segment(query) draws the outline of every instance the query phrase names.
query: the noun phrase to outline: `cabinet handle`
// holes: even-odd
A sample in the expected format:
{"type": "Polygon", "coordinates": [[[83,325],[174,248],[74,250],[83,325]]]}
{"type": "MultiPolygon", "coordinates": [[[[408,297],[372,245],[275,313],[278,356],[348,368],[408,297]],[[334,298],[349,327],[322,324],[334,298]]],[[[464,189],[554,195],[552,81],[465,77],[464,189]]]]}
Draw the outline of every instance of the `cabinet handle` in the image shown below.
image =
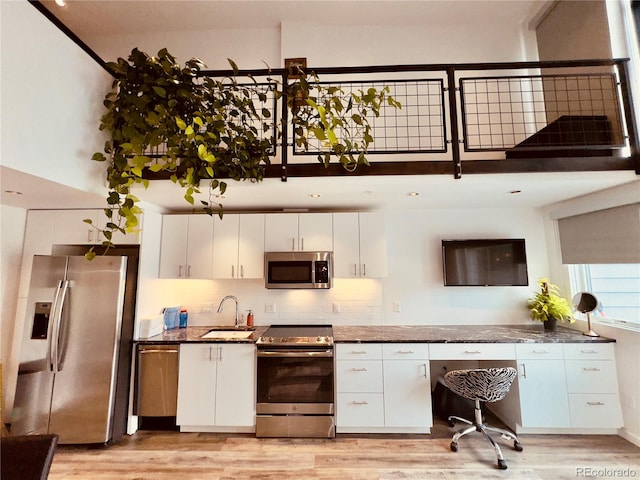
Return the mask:
{"type": "Polygon", "coordinates": [[[413,354],[414,352],[410,350],[405,351],[401,350],[397,351],[398,354],[413,354]]]}
{"type": "Polygon", "coordinates": [[[303,236],[300,240],[300,250],[303,251],[304,251],[304,240],[303,236]]]}
{"type": "Polygon", "coordinates": [[[355,405],[368,405],[368,402],[366,401],[353,401],[352,404],[355,405]]]}
{"type": "Polygon", "coordinates": [[[222,362],[222,350],[223,350],[222,346],[218,346],[218,358],[219,362],[222,362]]]}
{"type": "Polygon", "coordinates": [[[359,350],[361,351],[351,351],[352,354],[358,355],[362,354],[366,354],[367,352],[363,350],[359,350]]]}
{"type": "Polygon", "coordinates": [[[533,350],[532,353],[537,354],[547,354],[551,352],[544,350],[543,350],[533,350]]]}
{"type": "Polygon", "coordinates": [[[209,361],[212,361],[212,348],[214,348],[210,346],[209,349],[209,361]]]}
{"type": "Polygon", "coordinates": [[[352,371],[359,372],[364,372],[368,371],[367,368],[361,367],[363,368],[354,368],[356,367],[352,368],[352,371]]]}
{"type": "Polygon", "coordinates": [[[595,402],[587,402],[587,405],[592,406],[604,406],[605,404],[605,403],[597,401],[595,402]]]}
{"type": "Polygon", "coordinates": [[[526,379],[527,378],[526,371],[526,366],[523,362],[521,365],[522,367],[522,378],[526,379]]]}
{"type": "Polygon", "coordinates": [[[235,272],[234,265],[231,265],[231,278],[235,278],[235,272]]]}
{"type": "Polygon", "coordinates": [[[240,265],[240,278],[244,278],[244,266],[242,265],[240,265]]]}
{"type": "Polygon", "coordinates": [[[354,276],[357,276],[357,264],[354,263],[354,276]]]}
{"type": "Polygon", "coordinates": [[[179,269],[178,276],[180,278],[182,278],[183,275],[182,270],[183,266],[181,265],[179,265],[179,269]]]}
{"type": "Polygon", "coordinates": [[[188,265],[187,268],[187,278],[190,278],[191,276],[191,265],[188,265]]]}
{"type": "Polygon", "coordinates": [[[595,350],[581,350],[581,353],[584,354],[596,354],[599,353],[595,350]]]}
{"type": "Polygon", "coordinates": [[[591,367],[589,368],[585,367],[584,366],[583,371],[588,372],[599,372],[600,370],[599,368],[591,367]]]}
{"type": "Polygon", "coordinates": [[[428,367],[426,363],[423,364],[424,370],[424,375],[423,375],[426,380],[428,376],[428,374],[427,376],[428,372],[428,367]]]}
{"type": "Polygon", "coordinates": [[[362,272],[363,272],[362,276],[366,277],[367,276],[366,271],[366,264],[362,264],[362,272]]]}
{"type": "Polygon", "coordinates": [[[292,239],[292,246],[291,250],[294,251],[295,251],[295,237],[290,238],[292,239]]]}
{"type": "Polygon", "coordinates": [[[89,243],[93,243],[93,239],[92,230],[90,227],[87,231],[88,234],[87,237],[89,243]]]}
{"type": "Polygon", "coordinates": [[[479,354],[483,352],[477,350],[473,351],[471,351],[465,350],[464,353],[467,354],[479,354]]]}

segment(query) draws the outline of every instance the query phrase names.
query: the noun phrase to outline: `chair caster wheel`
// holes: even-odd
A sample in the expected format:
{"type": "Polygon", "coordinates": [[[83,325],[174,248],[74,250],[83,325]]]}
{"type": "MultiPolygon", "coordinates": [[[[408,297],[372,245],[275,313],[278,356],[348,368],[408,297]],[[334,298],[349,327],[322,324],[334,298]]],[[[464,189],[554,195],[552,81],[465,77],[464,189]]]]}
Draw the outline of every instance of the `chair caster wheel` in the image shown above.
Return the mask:
{"type": "Polygon", "coordinates": [[[519,441],[514,441],[514,450],[519,451],[523,451],[523,448],[519,441]]]}
{"type": "Polygon", "coordinates": [[[506,470],[508,468],[506,463],[505,460],[498,459],[498,468],[502,470],[506,470]]]}
{"type": "Polygon", "coordinates": [[[457,452],[458,450],[458,444],[455,442],[451,442],[450,445],[450,450],[454,452],[457,452]]]}

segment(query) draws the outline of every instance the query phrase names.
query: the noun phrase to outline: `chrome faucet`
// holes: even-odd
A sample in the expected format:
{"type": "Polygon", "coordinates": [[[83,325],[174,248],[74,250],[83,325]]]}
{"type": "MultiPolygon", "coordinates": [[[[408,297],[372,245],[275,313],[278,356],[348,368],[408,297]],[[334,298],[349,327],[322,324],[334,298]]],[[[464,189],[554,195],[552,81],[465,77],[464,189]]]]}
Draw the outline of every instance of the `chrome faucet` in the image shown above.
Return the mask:
{"type": "Polygon", "coordinates": [[[221,313],[223,309],[223,303],[227,300],[229,299],[234,300],[235,304],[235,327],[239,326],[239,316],[238,301],[237,297],[236,297],[232,295],[226,295],[221,301],[217,310],[217,313],[221,313]]]}

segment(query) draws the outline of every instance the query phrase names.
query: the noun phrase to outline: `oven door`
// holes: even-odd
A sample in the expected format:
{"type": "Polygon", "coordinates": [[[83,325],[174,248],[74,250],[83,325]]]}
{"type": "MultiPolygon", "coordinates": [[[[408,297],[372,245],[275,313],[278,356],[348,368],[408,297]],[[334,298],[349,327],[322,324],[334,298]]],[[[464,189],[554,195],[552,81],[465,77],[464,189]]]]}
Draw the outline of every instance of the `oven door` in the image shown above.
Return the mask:
{"type": "Polygon", "coordinates": [[[256,414],[313,414],[318,415],[334,413],[334,372],[333,349],[321,348],[260,348],[257,353],[257,397],[256,414]]]}

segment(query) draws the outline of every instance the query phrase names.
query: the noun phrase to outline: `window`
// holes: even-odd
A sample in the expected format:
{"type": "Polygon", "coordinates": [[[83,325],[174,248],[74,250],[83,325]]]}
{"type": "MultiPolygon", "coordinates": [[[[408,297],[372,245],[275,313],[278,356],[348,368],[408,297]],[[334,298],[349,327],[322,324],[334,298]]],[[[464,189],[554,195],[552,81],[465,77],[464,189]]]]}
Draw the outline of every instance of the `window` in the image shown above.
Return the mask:
{"type": "Polygon", "coordinates": [[[595,295],[599,301],[599,309],[592,314],[592,320],[635,327],[640,328],[640,264],[588,264],[584,265],[569,265],[572,294],[582,291],[586,291],[595,295]]]}

